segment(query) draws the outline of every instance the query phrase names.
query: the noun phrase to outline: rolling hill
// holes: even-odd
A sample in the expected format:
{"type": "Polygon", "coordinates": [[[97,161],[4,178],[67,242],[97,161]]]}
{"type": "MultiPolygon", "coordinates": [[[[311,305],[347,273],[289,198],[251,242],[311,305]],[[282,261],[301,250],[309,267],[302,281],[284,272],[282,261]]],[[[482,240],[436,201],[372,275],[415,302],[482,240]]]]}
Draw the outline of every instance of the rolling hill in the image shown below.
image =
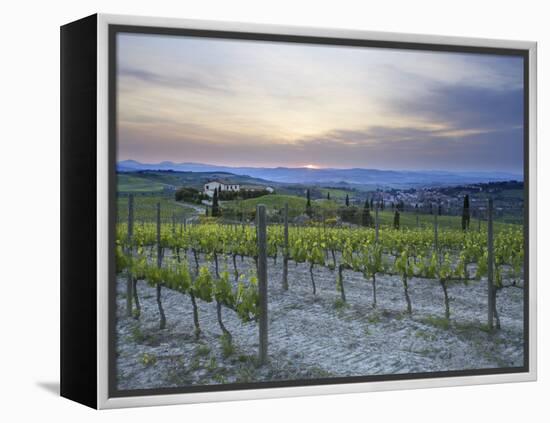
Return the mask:
{"type": "Polygon", "coordinates": [[[118,172],[127,173],[143,171],[170,171],[188,173],[203,173],[207,175],[217,174],[221,177],[230,175],[231,179],[239,183],[246,183],[235,179],[241,177],[257,181],[248,183],[268,184],[270,183],[324,185],[339,186],[358,186],[406,188],[411,187],[444,186],[500,181],[519,180],[523,179],[521,175],[503,172],[454,172],[433,170],[420,171],[364,169],[360,168],[343,169],[323,168],[319,169],[279,167],[273,168],[251,167],[235,167],[221,166],[198,163],[177,163],[166,161],[155,164],[146,164],[131,160],[118,162],[117,167],[118,172]]]}

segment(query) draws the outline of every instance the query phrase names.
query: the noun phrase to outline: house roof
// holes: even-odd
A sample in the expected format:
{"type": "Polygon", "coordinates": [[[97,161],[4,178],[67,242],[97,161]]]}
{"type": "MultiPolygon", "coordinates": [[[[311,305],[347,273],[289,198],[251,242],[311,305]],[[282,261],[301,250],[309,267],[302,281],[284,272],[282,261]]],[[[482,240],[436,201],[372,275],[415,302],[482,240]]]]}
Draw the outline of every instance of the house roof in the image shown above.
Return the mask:
{"type": "Polygon", "coordinates": [[[239,185],[238,183],[234,183],[227,181],[216,180],[212,180],[208,182],[203,185],[207,185],[213,183],[217,183],[225,185],[239,185]]]}

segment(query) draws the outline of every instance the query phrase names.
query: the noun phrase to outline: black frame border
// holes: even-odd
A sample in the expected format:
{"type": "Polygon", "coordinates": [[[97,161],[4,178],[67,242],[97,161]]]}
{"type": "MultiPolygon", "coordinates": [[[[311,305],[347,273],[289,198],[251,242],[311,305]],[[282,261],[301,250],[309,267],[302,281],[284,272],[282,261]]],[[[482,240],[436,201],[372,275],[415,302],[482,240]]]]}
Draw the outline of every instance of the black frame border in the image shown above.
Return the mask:
{"type": "Polygon", "coordinates": [[[530,150],[529,148],[530,116],[529,104],[530,96],[529,74],[530,68],[528,49],[520,49],[413,42],[370,40],[363,39],[231,31],[113,24],[108,24],[108,71],[109,195],[109,238],[108,339],[108,397],[112,398],[225,391],[358,383],[372,382],[506,374],[528,373],[530,369],[529,356],[529,329],[530,325],[529,302],[530,285],[529,272],[529,169],[530,150]],[[524,198],[524,364],[520,367],[460,370],[399,374],[324,378],[313,379],[191,386],[174,388],[155,388],[128,390],[118,390],[116,384],[116,282],[114,249],[116,216],[116,188],[117,104],[117,50],[116,35],[120,33],[179,36],[266,42],[275,42],[352,47],[383,48],[389,49],[478,54],[505,56],[520,56],[523,60],[523,90],[524,198]]]}
{"type": "Polygon", "coordinates": [[[60,395],[93,408],[97,408],[97,281],[97,85],[97,15],[92,15],[60,27],[60,250],[60,395]]]}

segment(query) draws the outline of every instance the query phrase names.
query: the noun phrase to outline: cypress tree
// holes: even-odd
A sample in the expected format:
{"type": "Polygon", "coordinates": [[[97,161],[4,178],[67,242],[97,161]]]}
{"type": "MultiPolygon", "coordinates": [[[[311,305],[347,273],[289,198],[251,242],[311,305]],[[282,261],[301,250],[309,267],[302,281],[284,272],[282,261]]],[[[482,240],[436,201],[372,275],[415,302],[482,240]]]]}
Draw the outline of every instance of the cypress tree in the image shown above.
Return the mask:
{"type": "Polygon", "coordinates": [[[312,215],[312,211],[310,197],[310,191],[311,190],[307,189],[306,194],[307,201],[306,204],[306,208],[305,212],[310,218],[312,215]]]}
{"type": "Polygon", "coordinates": [[[462,230],[465,231],[469,229],[470,217],[470,216],[469,195],[465,195],[464,199],[462,217],[462,230]]]}
{"type": "Polygon", "coordinates": [[[370,213],[369,204],[368,198],[365,202],[362,214],[362,224],[363,226],[372,227],[373,225],[372,217],[370,213]]]}
{"type": "Polygon", "coordinates": [[[400,225],[400,214],[398,210],[396,210],[394,216],[394,227],[395,229],[399,229],[400,225]]]}
{"type": "Polygon", "coordinates": [[[214,217],[216,217],[220,215],[218,197],[218,190],[219,189],[215,188],[213,196],[212,205],[212,211],[211,215],[214,217]]]}
{"type": "Polygon", "coordinates": [[[438,205],[438,215],[441,216],[442,214],[442,206],[440,202],[438,205]]]}
{"type": "Polygon", "coordinates": [[[350,195],[346,194],[345,203],[346,206],[349,206],[349,196],[350,195]]]}
{"type": "Polygon", "coordinates": [[[327,194],[327,200],[330,200],[330,191],[328,191],[327,194]]]}

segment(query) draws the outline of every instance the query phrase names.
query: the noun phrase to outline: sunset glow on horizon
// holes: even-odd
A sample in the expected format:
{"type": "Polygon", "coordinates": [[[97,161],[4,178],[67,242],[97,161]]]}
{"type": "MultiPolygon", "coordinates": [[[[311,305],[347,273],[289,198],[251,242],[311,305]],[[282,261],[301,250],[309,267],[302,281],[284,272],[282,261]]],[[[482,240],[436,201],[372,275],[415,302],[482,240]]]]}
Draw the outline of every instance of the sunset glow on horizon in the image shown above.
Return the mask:
{"type": "Polygon", "coordinates": [[[159,35],[118,33],[117,38],[117,94],[118,160],[132,159],[148,164],[167,160],[178,162],[215,163],[228,166],[329,168],[428,169],[523,172],[523,64],[522,57],[268,42],[159,35]]]}

